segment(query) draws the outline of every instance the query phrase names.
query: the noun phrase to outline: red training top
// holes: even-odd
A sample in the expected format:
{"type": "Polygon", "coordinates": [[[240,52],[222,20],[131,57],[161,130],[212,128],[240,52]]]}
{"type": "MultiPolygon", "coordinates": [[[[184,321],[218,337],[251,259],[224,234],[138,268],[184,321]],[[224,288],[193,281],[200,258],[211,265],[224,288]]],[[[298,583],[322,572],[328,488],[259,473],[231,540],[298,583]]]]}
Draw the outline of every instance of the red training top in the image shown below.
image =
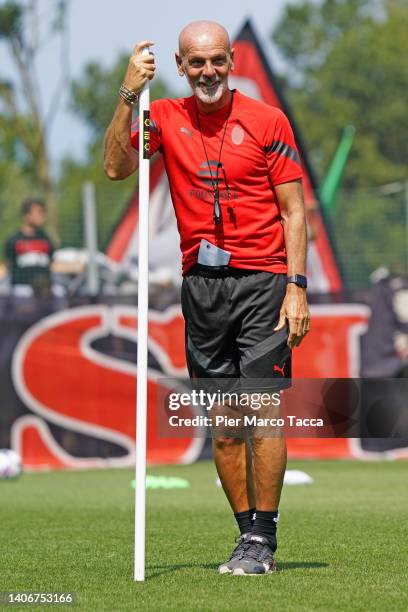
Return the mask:
{"type": "MultiPolygon", "coordinates": [[[[155,100],[150,107],[151,130],[150,149],[151,155],[160,149],[163,154],[179,231],[183,274],[196,263],[201,240],[205,239],[232,254],[229,263],[232,267],[283,273],[287,272],[283,227],[274,185],[296,180],[302,178],[302,169],[289,121],[280,109],[255,100],[235,91],[221,155],[222,168],[218,171],[222,224],[215,225],[213,221],[214,194],[211,179],[215,180],[223,132],[230,107],[230,102],[217,111],[207,114],[199,113],[199,120],[211,171],[210,173],[197,121],[197,108],[195,97],[155,100]]],[[[131,139],[133,147],[138,149],[139,140],[138,121],[132,128],[131,139]]]]}

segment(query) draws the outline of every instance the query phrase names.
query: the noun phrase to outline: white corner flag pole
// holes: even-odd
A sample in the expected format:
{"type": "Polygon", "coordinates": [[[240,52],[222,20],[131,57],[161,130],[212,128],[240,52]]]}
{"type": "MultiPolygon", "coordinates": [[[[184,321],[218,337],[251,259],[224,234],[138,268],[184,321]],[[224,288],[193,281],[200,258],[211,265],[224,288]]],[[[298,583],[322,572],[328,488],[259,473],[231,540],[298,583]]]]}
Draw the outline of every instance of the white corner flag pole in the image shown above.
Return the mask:
{"type": "MultiPolygon", "coordinates": [[[[146,443],[147,421],[147,371],[148,349],[148,249],[149,225],[148,215],[149,211],[149,146],[150,142],[149,121],[149,108],[150,100],[149,81],[147,81],[140,95],[139,102],[139,212],[138,239],[138,311],[137,348],[137,391],[136,414],[136,458],[135,481],[135,534],[134,567],[134,581],[145,581],[145,545],[146,483],[146,443]]],[[[142,51],[143,55],[149,55],[149,50],[146,46],[142,51]]]]}

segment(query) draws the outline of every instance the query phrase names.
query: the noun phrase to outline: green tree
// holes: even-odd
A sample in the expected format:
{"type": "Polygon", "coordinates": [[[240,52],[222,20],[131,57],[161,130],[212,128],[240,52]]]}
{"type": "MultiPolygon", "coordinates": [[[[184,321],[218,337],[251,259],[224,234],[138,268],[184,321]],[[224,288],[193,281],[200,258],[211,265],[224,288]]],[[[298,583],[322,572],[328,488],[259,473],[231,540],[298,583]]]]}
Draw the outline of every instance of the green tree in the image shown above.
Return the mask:
{"type": "MultiPolygon", "coordinates": [[[[5,101],[12,93],[7,85],[3,84],[0,88],[0,216],[0,245],[3,246],[7,238],[16,230],[16,226],[20,222],[19,203],[30,193],[36,193],[38,188],[31,167],[31,158],[26,149],[22,144],[19,134],[23,132],[30,133],[31,125],[28,117],[15,115],[12,108],[7,108],[5,101]]],[[[0,255],[0,261],[5,258],[2,249],[0,255]]]]}
{"type": "MultiPolygon", "coordinates": [[[[55,182],[51,172],[51,165],[48,147],[48,136],[60,104],[63,90],[62,83],[66,82],[68,69],[66,38],[66,0],[60,0],[49,5],[48,19],[39,18],[39,0],[9,0],[0,5],[0,42],[8,53],[15,67],[13,81],[8,83],[3,80],[0,84],[0,120],[5,131],[0,142],[0,161],[5,178],[8,182],[8,166],[10,171],[24,176],[12,194],[6,188],[1,195],[3,215],[12,216],[10,209],[16,209],[16,196],[20,194],[21,188],[28,188],[43,196],[49,208],[49,223],[52,234],[57,237],[56,200],[55,182]],[[55,37],[59,39],[61,48],[60,67],[61,74],[48,108],[42,108],[39,84],[36,74],[36,61],[38,53],[55,37]],[[11,199],[4,200],[11,195],[11,199]]],[[[0,232],[0,238],[3,238],[3,228],[0,232]]]]}
{"type": "Polygon", "coordinates": [[[323,176],[334,152],[342,130],[347,123],[356,126],[355,142],[345,174],[345,187],[370,186],[405,178],[406,172],[403,156],[405,149],[407,121],[405,98],[408,81],[408,64],[400,60],[408,54],[408,39],[405,32],[408,22],[408,3],[365,0],[324,0],[318,3],[309,0],[299,5],[290,5],[274,32],[273,39],[288,64],[287,92],[302,130],[312,161],[319,176],[323,176]]]}
{"type": "Polygon", "coordinates": [[[333,221],[335,236],[350,285],[359,285],[377,265],[388,263],[391,267],[401,270],[406,260],[404,233],[403,207],[398,203],[398,215],[393,214],[395,207],[389,198],[380,197],[374,189],[386,183],[403,182],[406,178],[406,146],[408,122],[405,101],[408,84],[408,64],[401,59],[408,55],[408,40],[406,33],[408,22],[408,2],[395,0],[305,0],[301,3],[288,6],[272,36],[288,66],[285,76],[286,92],[301,130],[310,158],[320,180],[327,170],[345,125],[353,124],[357,130],[345,172],[343,186],[345,190],[339,199],[333,221]],[[354,252],[353,260],[347,256],[354,252]]]}

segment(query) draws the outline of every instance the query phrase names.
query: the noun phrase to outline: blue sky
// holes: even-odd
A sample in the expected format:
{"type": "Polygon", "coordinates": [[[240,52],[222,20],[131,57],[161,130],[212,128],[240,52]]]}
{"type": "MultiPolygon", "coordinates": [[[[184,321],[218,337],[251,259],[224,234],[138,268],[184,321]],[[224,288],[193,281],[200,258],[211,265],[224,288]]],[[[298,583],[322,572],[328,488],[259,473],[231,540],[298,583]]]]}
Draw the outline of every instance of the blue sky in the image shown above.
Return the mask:
{"type": "MultiPolygon", "coordinates": [[[[186,23],[198,19],[210,19],[221,22],[233,36],[240,28],[245,18],[250,17],[275,66],[279,62],[268,40],[271,29],[279,18],[288,0],[209,0],[198,2],[190,0],[175,0],[171,2],[163,0],[71,0],[69,14],[70,44],[69,60],[71,77],[78,77],[86,63],[91,60],[96,60],[107,66],[113,63],[121,51],[131,52],[136,42],[145,39],[150,39],[156,42],[154,50],[157,63],[158,75],[166,79],[175,91],[182,93],[186,91],[185,81],[177,75],[174,59],[178,34],[186,23]]],[[[68,153],[76,157],[82,157],[89,134],[83,124],[67,110],[68,95],[64,95],[64,102],[53,126],[49,141],[54,168],[62,156],[68,153]]],[[[41,84],[44,108],[57,82],[58,64],[58,48],[50,43],[38,57],[38,74],[41,84]]],[[[12,67],[2,44],[0,50],[1,76],[11,74],[12,67]]],[[[46,20],[50,6],[55,4],[55,0],[40,0],[40,14],[42,20],[46,20]]]]}

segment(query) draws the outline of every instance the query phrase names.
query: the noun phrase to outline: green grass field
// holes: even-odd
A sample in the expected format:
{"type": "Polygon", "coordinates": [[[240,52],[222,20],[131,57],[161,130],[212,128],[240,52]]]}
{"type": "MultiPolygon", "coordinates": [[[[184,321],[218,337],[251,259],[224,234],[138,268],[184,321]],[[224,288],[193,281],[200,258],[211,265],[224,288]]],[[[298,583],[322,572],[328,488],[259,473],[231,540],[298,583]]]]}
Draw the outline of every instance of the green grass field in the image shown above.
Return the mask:
{"type": "MultiPolygon", "coordinates": [[[[215,471],[212,463],[202,462],[191,466],[150,469],[148,473],[180,476],[189,480],[192,487],[182,490],[156,490],[148,492],[147,582],[133,583],[133,491],[128,487],[133,473],[129,470],[27,474],[16,482],[0,482],[0,591],[74,591],[77,596],[77,608],[96,611],[159,610],[196,611],[243,610],[400,611],[408,609],[407,582],[407,463],[319,462],[291,462],[289,467],[303,469],[313,476],[315,483],[311,485],[285,487],[282,499],[277,574],[257,577],[219,576],[216,565],[226,558],[232,548],[236,529],[222,492],[215,484],[215,471]]],[[[6,609],[46,609],[29,605],[6,609]]]]}

